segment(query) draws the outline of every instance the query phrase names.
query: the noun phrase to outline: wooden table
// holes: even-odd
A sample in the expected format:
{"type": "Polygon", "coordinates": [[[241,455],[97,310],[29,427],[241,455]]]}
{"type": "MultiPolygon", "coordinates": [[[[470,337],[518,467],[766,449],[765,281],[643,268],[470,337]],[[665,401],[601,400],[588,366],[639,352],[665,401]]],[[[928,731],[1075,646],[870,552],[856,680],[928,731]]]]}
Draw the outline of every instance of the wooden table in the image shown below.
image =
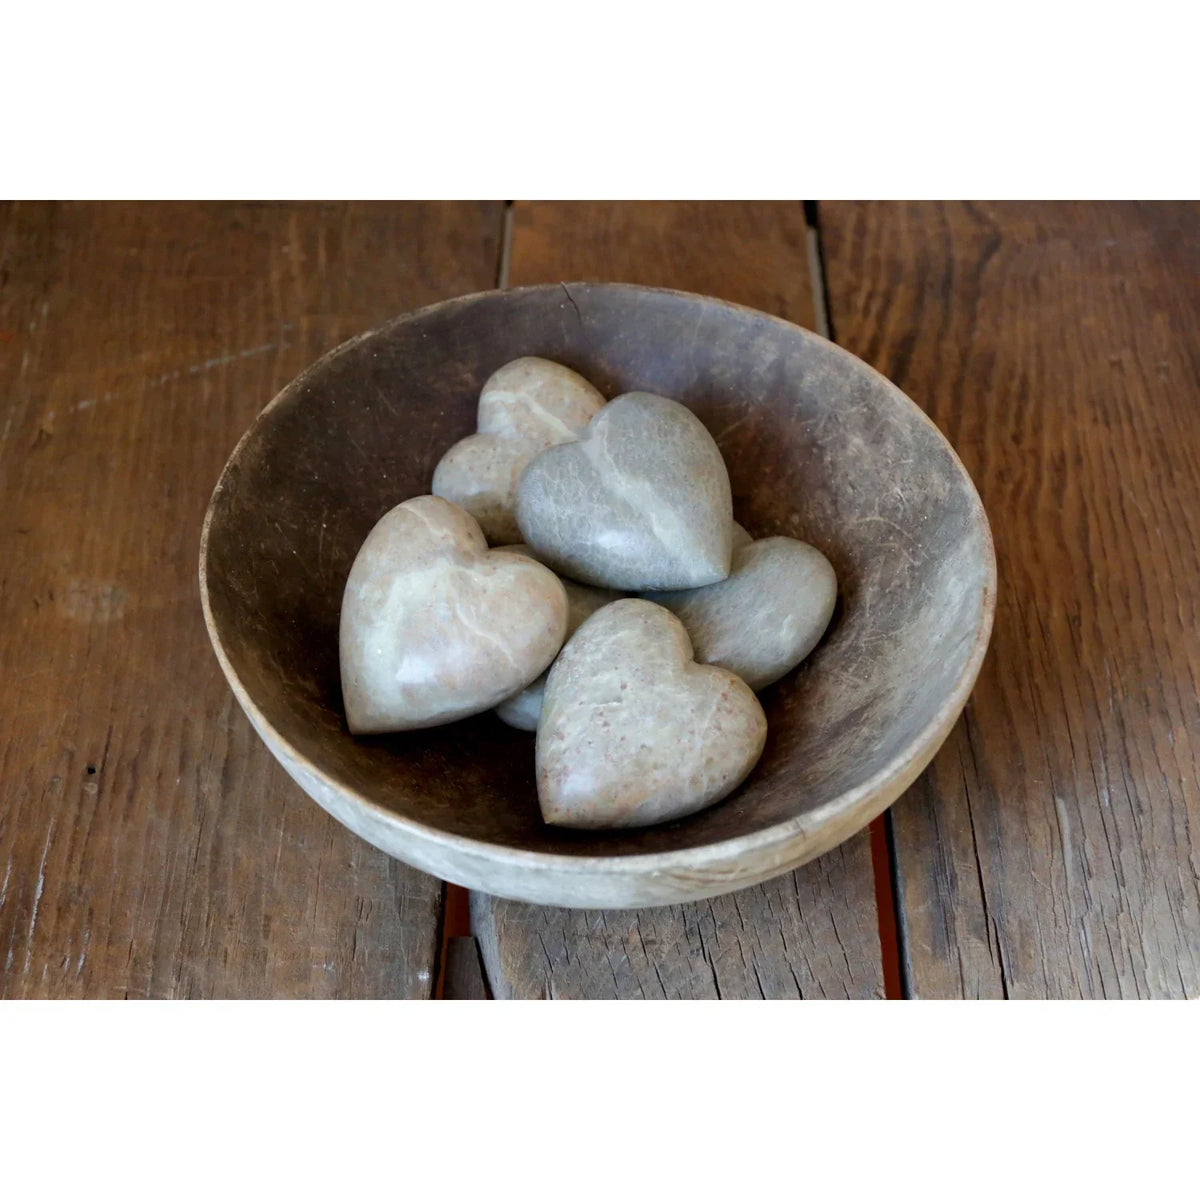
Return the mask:
{"type": "Polygon", "coordinates": [[[496,204],[6,204],[0,218],[0,997],[464,996],[488,990],[497,997],[1200,996],[1200,206],[1151,204],[496,204]],[[577,279],[623,280],[695,290],[746,303],[830,334],[902,386],[950,438],[978,485],[995,532],[1001,582],[993,645],[967,712],[930,769],[878,827],[791,875],[708,903],[636,912],[567,912],[466,895],[385,857],[326,817],[277,768],[235,704],[206,641],[195,582],[198,530],[210,490],[239,435],[276,389],[327,348],[403,310],[491,286],[577,279]]]}

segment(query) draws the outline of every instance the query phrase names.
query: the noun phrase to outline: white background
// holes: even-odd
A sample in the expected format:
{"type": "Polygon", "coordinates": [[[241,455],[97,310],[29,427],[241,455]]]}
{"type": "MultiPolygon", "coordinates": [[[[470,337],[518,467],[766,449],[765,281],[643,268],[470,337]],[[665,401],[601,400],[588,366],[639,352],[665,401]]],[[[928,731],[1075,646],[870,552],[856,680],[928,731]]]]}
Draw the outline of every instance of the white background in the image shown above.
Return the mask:
{"type": "Polygon", "coordinates": [[[1197,194],[1197,6],[1153,1],[908,3],[608,0],[586,3],[291,3],[216,0],[202,5],[46,3],[5,3],[0,18],[0,196],[364,198],[947,197],[1179,197],[1197,194]]]}

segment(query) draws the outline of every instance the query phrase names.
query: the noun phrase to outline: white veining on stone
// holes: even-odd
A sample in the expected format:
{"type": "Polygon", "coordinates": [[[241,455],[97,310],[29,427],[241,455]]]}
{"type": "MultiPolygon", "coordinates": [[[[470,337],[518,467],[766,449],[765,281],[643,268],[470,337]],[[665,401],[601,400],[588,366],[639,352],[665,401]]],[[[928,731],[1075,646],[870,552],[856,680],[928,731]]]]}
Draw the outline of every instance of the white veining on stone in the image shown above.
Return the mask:
{"type": "Polygon", "coordinates": [[[544,819],[550,824],[583,829],[630,827],[653,824],[694,813],[727,796],[749,774],[762,752],[767,731],[766,718],[752,690],[735,675],[720,668],[696,664],[683,624],[664,608],[641,599],[621,599],[600,609],[570,638],[548,675],[536,746],[538,795],[544,819]]]}
{"type": "Polygon", "coordinates": [[[364,734],[430,727],[487,710],[525,687],[551,663],[566,634],[567,595],[554,573],[525,557],[489,551],[481,529],[470,515],[443,499],[425,495],[406,501],[381,517],[360,548],[347,581],[341,611],[340,652],[343,695],[350,732],[364,734]]]}
{"type": "Polygon", "coordinates": [[[707,587],[681,591],[645,593],[645,598],[666,607],[680,618],[690,637],[697,661],[720,666],[736,674],[757,691],[776,681],[802,661],[818,643],[833,614],[837,595],[837,579],[831,564],[817,549],[803,542],[782,536],[753,541],[737,526],[746,539],[734,553],[730,577],[707,587]]]}
{"type": "Polygon", "coordinates": [[[519,541],[521,536],[513,515],[515,489],[526,465],[538,454],[551,446],[577,438],[605,403],[602,394],[573,370],[545,359],[525,357],[506,364],[491,375],[480,393],[476,433],[451,446],[435,468],[431,492],[460,506],[476,518],[491,544],[519,541]]]}
{"type": "Polygon", "coordinates": [[[591,585],[628,590],[697,587],[724,579],[730,566],[732,509],[729,479],[720,451],[702,423],[683,404],[647,393],[628,393],[612,401],[591,421],[580,440],[546,450],[528,465],[517,487],[516,516],[525,541],[558,573],[591,585]]]}

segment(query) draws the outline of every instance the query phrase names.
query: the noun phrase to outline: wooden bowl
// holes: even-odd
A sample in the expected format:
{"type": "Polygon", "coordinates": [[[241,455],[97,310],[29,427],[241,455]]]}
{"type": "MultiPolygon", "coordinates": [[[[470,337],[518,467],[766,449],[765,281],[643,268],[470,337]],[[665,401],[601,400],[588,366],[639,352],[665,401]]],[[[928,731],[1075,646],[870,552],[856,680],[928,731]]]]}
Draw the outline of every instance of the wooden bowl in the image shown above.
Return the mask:
{"type": "Polygon", "coordinates": [[[982,504],[963,466],[937,429],[896,387],[852,355],[810,332],[754,310],[691,294],[614,284],[571,284],[484,293],[440,303],[349,341],[314,364],[270,403],[234,450],[211,499],[200,544],[200,583],[206,622],[218,658],[241,707],[292,778],[329,813],[375,846],[443,879],[504,897],[569,907],[628,907],[689,901],[731,891],[788,871],[855,834],[902,793],[935,755],[967,700],[990,638],[996,586],[994,551],[982,504]],[[761,762],[738,792],[705,812],[660,827],[604,834],[564,831],[543,825],[536,800],[533,735],[510,729],[491,714],[430,730],[358,740],[346,730],[339,683],[338,628],[343,586],[359,546],[377,519],[401,500],[428,492],[435,463],[453,442],[472,432],[482,382],[501,364],[529,354],[574,367],[610,397],[635,388],[671,396],[692,408],[718,440],[729,466],[736,516],[757,537],[785,533],[812,542],[830,558],[841,584],[838,607],[826,638],[801,667],[761,694],[770,730],[761,762]]]}

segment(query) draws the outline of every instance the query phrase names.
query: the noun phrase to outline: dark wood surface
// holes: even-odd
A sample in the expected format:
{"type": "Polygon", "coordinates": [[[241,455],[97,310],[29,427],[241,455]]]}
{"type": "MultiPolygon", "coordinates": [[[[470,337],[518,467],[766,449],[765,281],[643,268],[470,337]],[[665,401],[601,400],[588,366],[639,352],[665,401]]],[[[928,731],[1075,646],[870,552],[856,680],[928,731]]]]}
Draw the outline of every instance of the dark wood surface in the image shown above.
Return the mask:
{"type": "Polygon", "coordinates": [[[446,945],[446,957],[442,999],[453,1000],[484,1000],[489,999],[477,941],[472,935],[450,938],[446,945]]]}
{"type": "Polygon", "coordinates": [[[800,202],[516,202],[512,207],[506,283],[511,286],[574,280],[624,282],[690,291],[747,305],[814,329],[813,278],[807,254],[807,226],[800,202]]]}
{"type": "MultiPolygon", "coordinates": [[[[824,857],[778,880],[704,903],[628,912],[567,911],[472,896],[472,923],[482,949],[491,989],[497,997],[677,998],[881,996],[884,989],[869,838],[865,831],[824,857]]],[[[813,283],[806,251],[807,228],[801,204],[589,203],[518,203],[514,206],[506,283],[516,286],[560,280],[608,280],[670,287],[717,295],[813,326],[813,283]]]]}
{"type": "Polygon", "coordinates": [[[1200,996],[1200,636],[1200,206],[1193,204],[821,204],[820,215],[834,335],[894,381],[931,414],[953,443],[978,485],[994,530],[1000,582],[993,646],[966,713],[932,767],[892,811],[900,898],[900,931],[909,991],[916,996],[1165,997],[1200,996]]]}
{"type": "Polygon", "coordinates": [[[6,205],[0,209],[0,835],[0,997],[280,996],[429,996],[436,973],[442,885],[369,847],[326,816],[279,770],[237,707],[208,645],[197,599],[196,556],[201,518],[221,466],[251,419],[279,387],[325,350],[386,318],[437,299],[494,286],[499,261],[503,204],[336,205],[6,205]]]}

